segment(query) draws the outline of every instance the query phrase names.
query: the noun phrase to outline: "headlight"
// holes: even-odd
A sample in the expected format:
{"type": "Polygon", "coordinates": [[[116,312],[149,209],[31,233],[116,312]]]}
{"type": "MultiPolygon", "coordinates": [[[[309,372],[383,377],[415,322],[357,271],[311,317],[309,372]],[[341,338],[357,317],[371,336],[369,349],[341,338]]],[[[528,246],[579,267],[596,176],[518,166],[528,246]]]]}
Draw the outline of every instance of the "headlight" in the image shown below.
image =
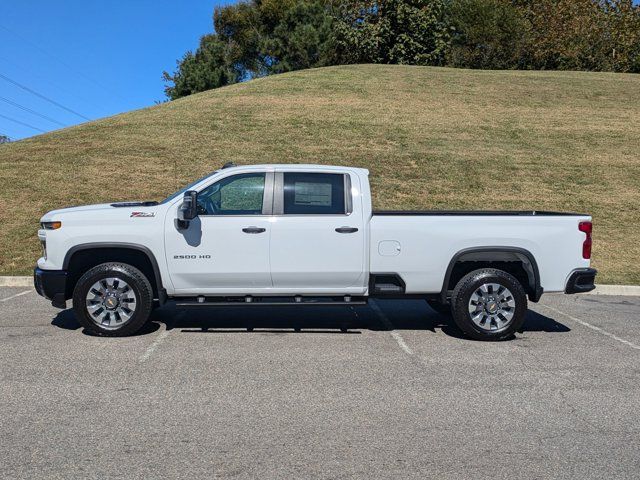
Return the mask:
{"type": "Polygon", "coordinates": [[[61,228],[62,223],[59,221],[55,221],[51,222],[41,222],[41,227],[46,230],[53,230],[61,228]]]}

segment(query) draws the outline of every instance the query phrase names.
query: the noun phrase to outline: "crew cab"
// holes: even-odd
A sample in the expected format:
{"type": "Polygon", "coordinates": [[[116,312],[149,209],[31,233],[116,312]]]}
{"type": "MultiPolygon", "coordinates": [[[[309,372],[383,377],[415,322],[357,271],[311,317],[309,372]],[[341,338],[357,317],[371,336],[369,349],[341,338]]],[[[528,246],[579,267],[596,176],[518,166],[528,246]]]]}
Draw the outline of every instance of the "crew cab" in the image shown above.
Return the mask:
{"type": "Polygon", "coordinates": [[[524,323],[528,300],[536,303],[544,292],[578,293],[593,290],[596,271],[590,267],[592,219],[589,215],[532,211],[372,211],[369,171],[358,168],[312,165],[227,165],[159,202],[126,202],[83,206],[52,211],[43,215],[38,235],[44,251],[33,274],[37,292],[62,309],[70,299],[79,322],[91,333],[108,336],[131,335],[146,323],[153,308],[170,300],[181,306],[252,305],[352,305],[376,297],[425,299],[435,310],[451,315],[462,331],[473,339],[494,340],[512,337],[524,323]]]}

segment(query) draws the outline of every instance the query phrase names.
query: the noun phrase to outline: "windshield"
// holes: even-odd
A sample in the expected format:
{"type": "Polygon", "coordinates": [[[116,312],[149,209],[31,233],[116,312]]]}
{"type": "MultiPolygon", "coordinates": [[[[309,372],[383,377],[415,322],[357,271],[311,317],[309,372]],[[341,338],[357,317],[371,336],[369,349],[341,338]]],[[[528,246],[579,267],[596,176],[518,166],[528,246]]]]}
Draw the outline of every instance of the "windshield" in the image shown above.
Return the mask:
{"type": "Polygon", "coordinates": [[[172,194],[160,202],[160,204],[165,204],[182,195],[187,191],[191,189],[196,185],[202,181],[206,179],[219,171],[215,171],[208,174],[192,182],[186,186],[172,194]]]}

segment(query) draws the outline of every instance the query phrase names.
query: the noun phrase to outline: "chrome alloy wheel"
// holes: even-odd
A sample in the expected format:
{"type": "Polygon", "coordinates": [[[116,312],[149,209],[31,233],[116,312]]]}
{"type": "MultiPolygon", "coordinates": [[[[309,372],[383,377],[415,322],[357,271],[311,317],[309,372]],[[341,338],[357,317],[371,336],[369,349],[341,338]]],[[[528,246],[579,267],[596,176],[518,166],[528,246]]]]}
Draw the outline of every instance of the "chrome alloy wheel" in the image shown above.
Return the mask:
{"type": "Polygon", "coordinates": [[[492,331],[500,330],[508,326],[515,314],[515,302],[511,291],[502,285],[495,283],[487,283],[480,286],[471,296],[469,301],[468,310],[472,321],[483,330],[492,331]]]}
{"type": "Polygon", "coordinates": [[[104,329],[117,329],[129,321],[135,312],[137,299],[134,292],[131,288],[124,280],[117,278],[106,278],[100,280],[92,285],[87,294],[86,299],[86,308],[92,321],[104,329]]]}

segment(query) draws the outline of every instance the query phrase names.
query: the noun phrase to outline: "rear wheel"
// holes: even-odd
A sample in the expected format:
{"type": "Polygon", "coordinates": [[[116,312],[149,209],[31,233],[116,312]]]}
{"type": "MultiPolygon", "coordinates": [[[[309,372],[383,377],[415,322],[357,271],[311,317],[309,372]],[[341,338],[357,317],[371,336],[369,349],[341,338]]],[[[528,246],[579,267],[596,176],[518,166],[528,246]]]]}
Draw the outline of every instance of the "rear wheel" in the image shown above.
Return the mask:
{"type": "Polygon", "coordinates": [[[143,273],[128,264],[120,263],[105,263],[92,268],[79,279],[75,287],[73,295],[73,308],[77,318],[83,327],[93,334],[104,336],[125,336],[133,334],[141,328],[149,318],[153,304],[153,292],[150,283],[143,273]]]}
{"type": "Polygon", "coordinates": [[[482,269],[471,272],[460,280],[454,289],[451,301],[453,317],[459,328],[469,337],[479,340],[501,340],[511,337],[523,324],[527,310],[527,299],[525,291],[517,279],[508,273],[498,269],[482,269]]]}

